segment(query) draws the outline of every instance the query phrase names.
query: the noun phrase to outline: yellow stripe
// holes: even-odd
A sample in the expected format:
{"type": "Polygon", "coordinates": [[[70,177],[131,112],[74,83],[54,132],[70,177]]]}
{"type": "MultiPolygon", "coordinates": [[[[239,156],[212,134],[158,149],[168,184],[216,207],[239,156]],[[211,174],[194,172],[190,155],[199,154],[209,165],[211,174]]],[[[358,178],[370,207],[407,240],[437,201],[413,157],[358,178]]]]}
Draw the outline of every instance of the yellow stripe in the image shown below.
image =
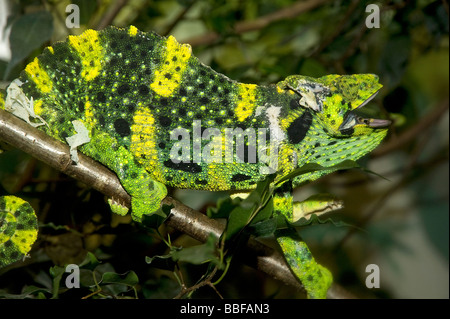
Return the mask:
{"type": "Polygon", "coordinates": [[[252,114],[255,108],[256,104],[256,91],[257,85],[253,84],[239,84],[239,95],[241,99],[239,100],[235,109],[235,113],[239,121],[243,121],[252,114]]]}
{"type": "Polygon", "coordinates": [[[52,82],[49,76],[45,70],[40,67],[38,58],[36,57],[33,61],[26,66],[25,71],[28,75],[33,81],[36,85],[39,90],[43,93],[49,93],[52,89],[52,82]]]}
{"type": "Polygon", "coordinates": [[[42,115],[43,110],[42,105],[43,105],[43,101],[41,100],[34,100],[33,103],[34,111],[36,115],[42,115]]]}
{"type": "Polygon", "coordinates": [[[104,59],[103,49],[100,43],[98,36],[98,32],[94,30],[87,30],[82,34],[78,36],[69,36],[68,40],[71,45],[77,52],[81,60],[83,69],[81,75],[87,82],[95,78],[99,75],[102,68],[102,62],[104,59]]]}
{"type": "Polygon", "coordinates": [[[161,64],[159,69],[155,71],[155,77],[153,82],[150,86],[153,91],[162,96],[167,97],[171,96],[176,88],[181,84],[181,80],[184,70],[186,69],[187,63],[191,55],[191,47],[186,44],[182,45],[178,43],[174,37],[170,36],[166,41],[166,50],[164,60],[161,64]]]}
{"type": "Polygon", "coordinates": [[[85,112],[85,119],[83,122],[88,130],[89,130],[96,125],[95,124],[96,121],[94,117],[94,109],[91,102],[90,101],[86,101],[84,106],[85,112]]]}
{"type": "Polygon", "coordinates": [[[138,30],[136,27],[131,25],[129,28],[128,34],[131,36],[135,36],[137,34],[138,30]]]}
{"type": "Polygon", "coordinates": [[[280,120],[281,127],[286,130],[288,129],[288,128],[291,124],[293,122],[304,113],[303,112],[302,110],[293,110],[288,113],[287,116],[280,120]]]}
{"type": "Polygon", "coordinates": [[[134,156],[140,163],[145,165],[147,169],[157,181],[164,183],[165,179],[162,171],[158,169],[160,165],[158,161],[158,153],[155,139],[156,131],[154,118],[149,109],[144,107],[145,108],[139,108],[136,112],[133,119],[134,124],[131,127],[132,134],[131,137],[131,143],[130,150],[134,156]],[[141,155],[146,155],[144,160],[141,155]]]}
{"type": "Polygon", "coordinates": [[[228,189],[229,173],[232,169],[225,163],[209,163],[207,167],[208,177],[209,175],[209,179],[208,190],[221,190],[228,189]]]}

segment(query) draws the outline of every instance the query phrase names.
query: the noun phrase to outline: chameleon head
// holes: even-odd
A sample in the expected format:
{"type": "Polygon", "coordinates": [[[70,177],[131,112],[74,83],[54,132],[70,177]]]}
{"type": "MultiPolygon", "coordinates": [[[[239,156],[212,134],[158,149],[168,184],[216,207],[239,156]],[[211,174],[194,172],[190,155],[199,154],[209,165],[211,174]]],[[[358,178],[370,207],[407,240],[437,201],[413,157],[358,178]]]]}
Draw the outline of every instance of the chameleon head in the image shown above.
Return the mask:
{"type": "Polygon", "coordinates": [[[368,118],[358,114],[358,111],[375,97],[382,86],[378,81],[378,76],[371,74],[358,74],[354,75],[329,75],[318,78],[296,75],[288,77],[280,84],[286,89],[292,90],[301,96],[299,103],[301,107],[313,110],[322,125],[331,136],[336,137],[345,137],[352,136],[369,135],[375,132],[383,131],[392,123],[388,120],[368,118]]]}

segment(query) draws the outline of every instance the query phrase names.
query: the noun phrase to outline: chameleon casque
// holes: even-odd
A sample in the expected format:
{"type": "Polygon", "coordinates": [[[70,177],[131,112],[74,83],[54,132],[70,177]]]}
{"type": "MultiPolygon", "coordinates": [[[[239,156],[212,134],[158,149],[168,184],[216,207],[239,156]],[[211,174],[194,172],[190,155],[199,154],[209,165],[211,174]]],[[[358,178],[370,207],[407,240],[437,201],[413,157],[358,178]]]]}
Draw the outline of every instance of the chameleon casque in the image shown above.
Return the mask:
{"type": "MultiPolygon", "coordinates": [[[[50,135],[66,143],[78,145],[79,150],[113,170],[132,199],[132,217],[137,221],[159,209],[161,201],[167,194],[166,186],[212,191],[227,190],[250,190],[270,172],[282,176],[307,163],[315,163],[329,167],[348,159],[356,160],[374,149],[386,135],[389,121],[360,117],[356,110],[372,99],[381,87],[377,76],[369,74],[349,75],[329,75],[317,78],[298,75],[290,76],[275,85],[263,86],[239,83],[216,72],[193,56],[189,45],[178,43],[172,35],[166,38],[153,33],[144,33],[132,26],[126,29],[111,27],[101,31],[88,30],[78,36],[69,36],[66,41],[56,43],[28,64],[13,88],[9,88],[3,107],[13,111],[15,103],[29,104],[30,112],[35,118],[32,122],[50,135]],[[84,130],[87,140],[78,143],[69,140],[84,130]],[[21,91],[26,97],[19,101],[15,93],[21,91]],[[237,141],[244,141],[244,151],[237,141]],[[270,155],[278,155],[269,161],[270,155]]],[[[293,271],[304,284],[310,297],[324,297],[331,282],[331,276],[326,269],[316,264],[304,243],[284,237],[279,242],[293,271]]],[[[283,214],[290,223],[300,218],[294,214],[297,203],[292,200],[291,189],[333,171],[329,169],[304,174],[286,182],[274,196],[274,214],[283,214]]],[[[127,212],[111,201],[112,210],[119,213],[127,212]]]]}

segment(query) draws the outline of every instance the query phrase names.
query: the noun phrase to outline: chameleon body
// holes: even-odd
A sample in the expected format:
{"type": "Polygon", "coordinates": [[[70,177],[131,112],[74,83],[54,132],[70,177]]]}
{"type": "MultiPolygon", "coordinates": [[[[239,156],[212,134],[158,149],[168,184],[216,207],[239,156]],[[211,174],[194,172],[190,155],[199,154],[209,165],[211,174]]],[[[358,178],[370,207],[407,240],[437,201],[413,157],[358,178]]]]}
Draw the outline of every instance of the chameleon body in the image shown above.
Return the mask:
{"type": "Polygon", "coordinates": [[[38,228],[37,219],[33,210],[29,203],[15,196],[4,196],[0,198],[0,268],[25,257],[30,250],[32,245],[37,238],[37,234],[38,228]]]}
{"type": "MultiPolygon", "coordinates": [[[[157,210],[167,193],[166,186],[213,191],[226,190],[250,190],[270,172],[282,176],[307,163],[317,163],[328,167],[347,159],[356,160],[374,149],[387,134],[387,121],[362,118],[354,111],[371,99],[381,87],[376,76],[369,74],[341,76],[329,75],[317,79],[298,75],[289,77],[275,85],[261,86],[236,82],[204,65],[192,55],[190,46],[178,43],[173,36],[161,37],[154,33],[144,33],[132,26],[126,29],[110,27],[102,31],[90,30],[47,48],[26,67],[17,83],[32,105],[33,114],[44,122],[41,127],[50,135],[62,141],[77,134],[73,121],[83,125],[89,141],[77,148],[82,152],[107,166],[117,174],[123,186],[132,197],[132,216],[137,221],[157,210]]],[[[274,199],[275,213],[284,214],[289,221],[293,220],[292,212],[295,205],[289,192],[274,199]]],[[[288,182],[291,188],[334,171],[330,169],[301,175],[288,182]]],[[[125,213],[113,204],[113,211],[125,213]]]]}

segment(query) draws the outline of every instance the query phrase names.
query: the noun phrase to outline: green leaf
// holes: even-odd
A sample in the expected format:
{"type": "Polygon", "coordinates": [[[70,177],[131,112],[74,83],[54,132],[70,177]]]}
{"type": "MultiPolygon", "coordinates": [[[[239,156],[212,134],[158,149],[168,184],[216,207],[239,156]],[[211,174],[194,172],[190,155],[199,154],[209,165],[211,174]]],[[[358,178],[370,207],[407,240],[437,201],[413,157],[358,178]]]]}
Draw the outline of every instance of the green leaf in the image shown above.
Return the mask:
{"type": "Polygon", "coordinates": [[[169,254],[163,255],[156,255],[152,257],[148,257],[148,256],[145,257],[145,261],[147,264],[151,264],[155,267],[161,269],[169,270],[173,270],[175,266],[175,263],[172,258],[174,251],[181,249],[182,248],[175,247],[171,247],[171,250],[169,254]]]}
{"type": "Polygon", "coordinates": [[[387,179],[382,176],[374,172],[362,167],[356,162],[352,160],[345,160],[333,166],[326,167],[316,163],[309,163],[302,166],[296,169],[290,173],[280,178],[275,184],[280,184],[285,181],[291,180],[297,176],[312,172],[324,170],[330,170],[334,171],[341,170],[346,170],[356,168],[361,169],[366,172],[373,174],[384,179],[387,179]]]}
{"type": "Polygon", "coordinates": [[[42,46],[45,42],[49,41],[53,32],[53,19],[51,13],[47,11],[38,11],[27,14],[21,16],[13,22],[9,38],[11,50],[11,59],[5,71],[4,79],[6,79],[9,73],[13,68],[17,64],[30,55],[32,51],[42,46]]]}
{"type": "Polygon", "coordinates": [[[28,297],[30,297],[36,294],[46,293],[50,293],[50,291],[49,290],[44,288],[31,285],[32,286],[27,286],[23,288],[22,293],[18,294],[11,294],[7,293],[3,290],[0,290],[0,298],[13,299],[24,299],[28,297]]]}
{"type": "Polygon", "coordinates": [[[250,231],[254,236],[259,237],[267,237],[273,235],[277,228],[277,218],[270,218],[254,223],[252,223],[249,227],[250,231]]]}
{"type": "Polygon", "coordinates": [[[137,274],[133,271],[129,271],[123,274],[119,274],[112,272],[105,272],[102,277],[100,284],[119,284],[126,285],[132,287],[136,286],[139,282],[139,280],[137,274]]]}
{"type": "Polygon", "coordinates": [[[232,198],[228,196],[229,197],[221,198],[219,199],[216,206],[209,206],[207,210],[206,215],[211,218],[228,218],[231,211],[238,206],[242,201],[243,200],[239,197],[232,198]]]}
{"type": "Polygon", "coordinates": [[[84,260],[79,264],[79,268],[81,268],[88,269],[93,271],[97,266],[101,264],[101,262],[97,259],[95,255],[90,252],[88,252],[84,260]]]}
{"type": "Polygon", "coordinates": [[[273,206],[273,204],[266,205],[271,201],[273,191],[270,187],[275,175],[269,175],[266,179],[258,183],[256,189],[251,192],[248,197],[243,200],[238,207],[234,208],[230,213],[225,233],[225,239],[228,241],[238,234],[256,218],[261,213],[257,220],[260,221],[264,219],[270,217],[273,206]]]}
{"type": "Polygon", "coordinates": [[[220,261],[216,253],[216,245],[218,240],[217,237],[212,234],[210,234],[206,242],[203,244],[191,247],[184,248],[179,250],[173,251],[172,256],[173,261],[181,261],[188,262],[194,264],[202,264],[208,262],[212,262],[213,264],[220,265],[220,261]]]}
{"type": "Polygon", "coordinates": [[[55,267],[51,267],[49,271],[50,274],[53,278],[52,297],[52,299],[54,299],[58,298],[59,290],[60,283],[63,275],[65,272],[65,267],[57,266],[53,266],[55,267]]]}

